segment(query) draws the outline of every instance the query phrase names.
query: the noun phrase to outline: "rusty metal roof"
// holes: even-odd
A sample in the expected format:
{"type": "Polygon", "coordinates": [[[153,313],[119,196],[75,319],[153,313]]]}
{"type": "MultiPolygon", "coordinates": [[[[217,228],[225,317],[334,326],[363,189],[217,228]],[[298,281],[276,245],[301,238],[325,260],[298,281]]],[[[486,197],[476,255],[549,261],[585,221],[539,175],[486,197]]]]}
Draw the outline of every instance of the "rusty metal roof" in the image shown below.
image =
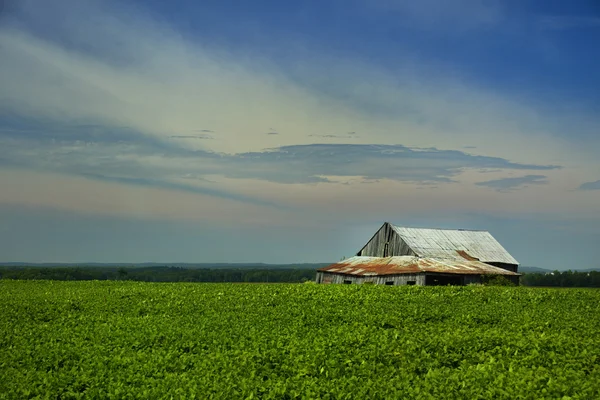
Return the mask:
{"type": "Polygon", "coordinates": [[[519,264],[488,231],[459,230],[410,228],[399,227],[390,224],[394,230],[402,239],[418,256],[434,258],[453,259],[461,258],[466,259],[475,259],[484,262],[496,262],[512,264],[519,264]]]}
{"type": "Polygon", "coordinates": [[[429,273],[438,273],[472,275],[491,274],[519,276],[519,274],[478,261],[462,259],[452,260],[447,260],[409,256],[377,257],[355,256],[337,263],[318,269],[318,271],[350,275],[365,276],[390,275],[400,274],[429,273]]]}

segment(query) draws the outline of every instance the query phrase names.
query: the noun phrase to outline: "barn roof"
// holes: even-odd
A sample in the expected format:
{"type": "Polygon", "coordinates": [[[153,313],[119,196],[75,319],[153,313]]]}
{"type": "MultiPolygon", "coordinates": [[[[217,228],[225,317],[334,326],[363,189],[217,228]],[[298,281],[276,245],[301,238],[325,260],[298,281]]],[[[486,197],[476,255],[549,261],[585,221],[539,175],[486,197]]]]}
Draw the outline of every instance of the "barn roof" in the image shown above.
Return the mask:
{"type": "Polygon", "coordinates": [[[450,259],[462,258],[475,259],[484,262],[495,262],[519,265],[518,261],[513,258],[491,234],[486,231],[409,228],[400,227],[390,224],[393,229],[412,250],[420,257],[426,257],[450,259]]]}
{"type": "Polygon", "coordinates": [[[371,276],[405,274],[424,273],[437,273],[471,275],[493,274],[518,276],[519,274],[497,267],[477,261],[464,259],[460,260],[444,260],[432,258],[425,258],[409,256],[377,257],[355,256],[334,264],[319,269],[317,271],[359,276],[371,276]]]}

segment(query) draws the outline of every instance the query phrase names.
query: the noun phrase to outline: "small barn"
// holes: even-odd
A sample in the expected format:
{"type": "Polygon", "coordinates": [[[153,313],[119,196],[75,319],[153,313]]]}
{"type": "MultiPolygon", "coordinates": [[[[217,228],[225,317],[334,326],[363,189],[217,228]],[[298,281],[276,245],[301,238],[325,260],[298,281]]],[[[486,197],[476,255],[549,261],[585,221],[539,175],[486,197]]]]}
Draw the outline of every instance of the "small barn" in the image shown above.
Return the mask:
{"type": "Polygon", "coordinates": [[[399,227],[386,222],[354,257],[317,270],[316,283],[370,283],[392,285],[462,285],[482,282],[484,275],[500,275],[518,284],[518,263],[488,231],[411,228],[399,227]]]}

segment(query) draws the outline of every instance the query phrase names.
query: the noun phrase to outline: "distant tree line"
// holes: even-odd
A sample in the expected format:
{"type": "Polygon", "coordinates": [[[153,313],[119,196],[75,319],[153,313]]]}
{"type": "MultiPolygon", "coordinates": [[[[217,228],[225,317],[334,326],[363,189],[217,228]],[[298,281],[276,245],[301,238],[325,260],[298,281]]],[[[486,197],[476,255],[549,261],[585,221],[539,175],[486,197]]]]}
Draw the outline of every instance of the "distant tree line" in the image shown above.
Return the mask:
{"type": "Polygon", "coordinates": [[[86,268],[78,267],[54,267],[50,268],[44,267],[0,267],[0,279],[73,281],[82,280],[125,280],[155,282],[281,282],[296,283],[314,280],[316,271],[311,269],[258,269],[248,268],[230,269],[220,268],[216,269],[202,268],[160,267],[135,268],[113,267],[90,267],[86,268]]]}
{"type": "Polygon", "coordinates": [[[600,287],[600,271],[556,271],[549,273],[526,273],[521,276],[520,280],[520,284],[526,286],[564,287],[600,287]]]}
{"type": "MultiPolygon", "coordinates": [[[[298,283],[315,279],[315,269],[299,268],[189,268],[163,266],[165,267],[140,267],[136,268],[114,267],[0,267],[0,279],[41,280],[75,281],[80,280],[125,280],[155,282],[249,282],[298,283]]],[[[581,272],[568,270],[570,271],[555,271],[551,273],[524,273],[520,279],[520,284],[524,286],[569,287],[600,287],[600,271],[581,272]]],[[[502,283],[492,279],[484,283],[496,285],[502,283]]]]}

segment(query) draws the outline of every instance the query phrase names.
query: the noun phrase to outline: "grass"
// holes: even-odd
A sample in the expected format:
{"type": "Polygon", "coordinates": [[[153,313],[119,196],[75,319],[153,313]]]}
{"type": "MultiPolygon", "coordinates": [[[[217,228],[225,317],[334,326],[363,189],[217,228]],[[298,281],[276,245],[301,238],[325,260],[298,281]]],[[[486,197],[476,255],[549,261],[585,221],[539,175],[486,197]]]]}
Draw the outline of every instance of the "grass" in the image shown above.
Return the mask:
{"type": "Polygon", "coordinates": [[[600,397],[600,291],[592,289],[549,289],[514,287],[396,287],[351,285],[138,283],[118,282],[0,281],[0,399],[49,398],[198,398],[205,399],[289,398],[369,399],[400,398],[494,398],[527,399],[556,398],[591,399],[600,397]]]}

